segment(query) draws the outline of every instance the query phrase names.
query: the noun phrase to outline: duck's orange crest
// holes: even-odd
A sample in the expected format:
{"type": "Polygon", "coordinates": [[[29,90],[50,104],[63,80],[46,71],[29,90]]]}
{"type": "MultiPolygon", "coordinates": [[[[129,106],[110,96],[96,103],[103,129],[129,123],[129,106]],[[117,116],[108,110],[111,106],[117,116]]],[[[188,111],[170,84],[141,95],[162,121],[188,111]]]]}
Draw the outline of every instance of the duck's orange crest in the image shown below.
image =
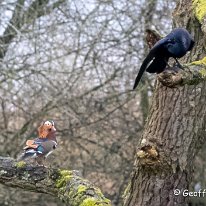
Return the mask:
{"type": "Polygon", "coordinates": [[[54,122],[52,121],[47,121],[45,122],[38,128],[39,138],[47,138],[47,136],[52,129],[55,130],[56,130],[54,127],[54,122]]]}

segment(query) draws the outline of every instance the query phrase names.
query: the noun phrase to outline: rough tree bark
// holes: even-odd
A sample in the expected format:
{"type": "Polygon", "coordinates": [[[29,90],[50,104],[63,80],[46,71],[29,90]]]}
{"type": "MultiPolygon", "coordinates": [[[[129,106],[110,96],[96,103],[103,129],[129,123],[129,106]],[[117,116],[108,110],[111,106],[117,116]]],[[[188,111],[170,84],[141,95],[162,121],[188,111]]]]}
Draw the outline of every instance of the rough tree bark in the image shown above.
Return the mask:
{"type": "Polygon", "coordinates": [[[135,159],[134,168],[130,182],[125,192],[125,197],[124,206],[132,206],[161,205],[159,206],[187,205],[188,196],[183,196],[183,191],[188,188],[191,183],[194,159],[198,152],[206,134],[206,82],[206,58],[202,58],[205,56],[205,37],[206,31],[205,27],[206,17],[206,9],[204,1],[199,0],[180,0],[173,14],[175,27],[185,27],[191,32],[195,39],[196,43],[195,47],[191,53],[184,58],[184,64],[193,61],[191,60],[203,59],[198,61],[188,64],[184,72],[180,72],[176,74],[172,72],[165,72],[158,76],[158,79],[153,97],[152,103],[143,135],[139,143],[135,159]],[[180,191],[180,195],[173,195],[176,188],[180,191]]]}
{"type": "Polygon", "coordinates": [[[21,188],[25,190],[37,192],[42,193],[49,194],[62,200],[66,205],[73,206],[96,206],[94,205],[103,206],[111,206],[110,201],[103,196],[100,190],[93,185],[87,180],[83,179],[78,173],[77,171],[63,170],[57,169],[47,168],[40,166],[36,167],[29,165],[22,161],[18,162],[11,158],[0,157],[0,183],[8,186],[17,188],[21,188]]]}

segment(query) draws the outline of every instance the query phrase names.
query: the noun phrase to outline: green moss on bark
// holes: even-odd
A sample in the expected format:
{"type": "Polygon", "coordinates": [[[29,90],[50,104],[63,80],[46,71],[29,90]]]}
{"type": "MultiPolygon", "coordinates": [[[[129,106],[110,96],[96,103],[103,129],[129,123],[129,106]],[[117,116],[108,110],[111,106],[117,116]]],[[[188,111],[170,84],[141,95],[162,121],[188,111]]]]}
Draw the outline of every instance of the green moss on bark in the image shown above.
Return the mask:
{"type": "Polygon", "coordinates": [[[81,184],[78,188],[78,193],[85,192],[87,188],[86,186],[82,185],[81,184]]]}
{"type": "Polygon", "coordinates": [[[80,206],[108,206],[109,204],[109,203],[97,201],[95,198],[93,198],[89,197],[91,198],[86,198],[81,204],[80,206]]]}
{"type": "Polygon", "coordinates": [[[203,20],[206,15],[206,1],[204,0],[193,0],[192,3],[193,3],[195,15],[197,19],[198,19],[201,24],[203,20]]]}
{"type": "Polygon", "coordinates": [[[109,206],[111,205],[110,200],[106,199],[103,195],[100,190],[92,185],[88,181],[77,175],[72,171],[66,170],[60,170],[59,173],[59,177],[56,182],[56,187],[57,187],[59,191],[59,195],[60,199],[64,199],[69,205],[76,206],[109,206]]]}
{"type": "Polygon", "coordinates": [[[130,181],[125,189],[123,194],[122,197],[125,198],[128,196],[131,186],[131,182],[130,181]]]}
{"type": "Polygon", "coordinates": [[[193,75],[190,75],[190,74],[183,77],[183,82],[184,84],[193,85],[199,84],[201,82],[206,80],[206,57],[205,57],[200,60],[191,62],[192,63],[187,64],[187,65],[191,71],[193,75]]]}
{"type": "Polygon", "coordinates": [[[22,161],[20,161],[16,163],[16,167],[19,168],[24,168],[26,166],[26,162],[22,161]]]}
{"type": "Polygon", "coordinates": [[[189,65],[201,65],[206,66],[206,57],[203,58],[203,59],[196,61],[190,63],[189,65]]]}
{"type": "Polygon", "coordinates": [[[59,178],[56,183],[56,187],[59,188],[65,187],[68,181],[71,180],[72,176],[72,171],[66,170],[62,170],[61,169],[59,178]]]}

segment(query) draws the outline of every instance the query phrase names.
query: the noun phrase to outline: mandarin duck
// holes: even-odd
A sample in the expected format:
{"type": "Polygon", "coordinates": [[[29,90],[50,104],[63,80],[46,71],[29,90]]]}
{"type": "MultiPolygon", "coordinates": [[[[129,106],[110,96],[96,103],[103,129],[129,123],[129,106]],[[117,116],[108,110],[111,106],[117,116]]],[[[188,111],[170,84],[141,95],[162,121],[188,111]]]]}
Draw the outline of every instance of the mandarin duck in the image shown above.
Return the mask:
{"type": "Polygon", "coordinates": [[[26,145],[23,149],[24,151],[19,159],[19,160],[34,159],[38,165],[42,165],[44,160],[50,155],[57,146],[56,134],[56,130],[54,126],[54,122],[52,121],[44,121],[38,129],[38,138],[36,138],[32,140],[27,140],[26,145]]]}

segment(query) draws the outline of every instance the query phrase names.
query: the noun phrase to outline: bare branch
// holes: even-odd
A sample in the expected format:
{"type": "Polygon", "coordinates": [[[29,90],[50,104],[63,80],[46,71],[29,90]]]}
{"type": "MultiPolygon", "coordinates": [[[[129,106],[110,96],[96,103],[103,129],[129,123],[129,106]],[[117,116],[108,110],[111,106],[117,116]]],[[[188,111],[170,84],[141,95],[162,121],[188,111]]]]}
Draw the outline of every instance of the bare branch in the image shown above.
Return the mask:
{"type": "Polygon", "coordinates": [[[38,0],[34,1],[31,5],[27,10],[28,11],[24,11],[24,6],[25,0],[18,0],[14,11],[12,17],[9,22],[7,27],[4,32],[2,36],[0,36],[0,45],[2,45],[0,48],[0,59],[3,59],[4,56],[7,51],[9,45],[15,36],[19,33],[21,33],[20,31],[22,27],[23,26],[31,23],[38,18],[44,15],[48,15],[49,14],[56,8],[66,0],[60,0],[49,6],[47,6],[48,0],[42,1],[43,0],[38,0]]]}

